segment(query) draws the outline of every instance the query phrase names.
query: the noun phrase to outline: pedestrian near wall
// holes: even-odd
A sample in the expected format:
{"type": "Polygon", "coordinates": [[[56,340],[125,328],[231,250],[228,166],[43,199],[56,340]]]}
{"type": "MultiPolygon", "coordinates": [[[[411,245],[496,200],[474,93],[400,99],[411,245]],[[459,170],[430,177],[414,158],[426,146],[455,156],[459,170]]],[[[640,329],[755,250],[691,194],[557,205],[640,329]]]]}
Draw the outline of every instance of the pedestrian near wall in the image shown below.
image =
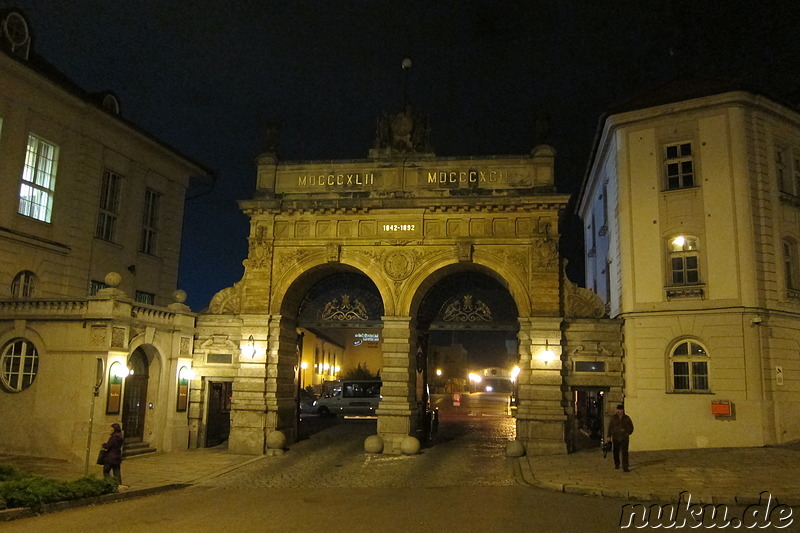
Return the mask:
{"type": "Polygon", "coordinates": [[[624,472],[629,472],[629,438],[634,430],[634,426],[630,417],[624,413],[624,404],[619,404],[609,423],[607,436],[613,445],[613,454],[615,469],[619,469],[621,463],[624,472]]]}
{"type": "Polygon", "coordinates": [[[122,432],[121,427],[117,422],[111,425],[112,430],[108,440],[102,447],[107,451],[103,466],[103,474],[106,479],[112,472],[117,481],[118,485],[122,485],[121,474],[122,450],[124,439],[122,432]]]}

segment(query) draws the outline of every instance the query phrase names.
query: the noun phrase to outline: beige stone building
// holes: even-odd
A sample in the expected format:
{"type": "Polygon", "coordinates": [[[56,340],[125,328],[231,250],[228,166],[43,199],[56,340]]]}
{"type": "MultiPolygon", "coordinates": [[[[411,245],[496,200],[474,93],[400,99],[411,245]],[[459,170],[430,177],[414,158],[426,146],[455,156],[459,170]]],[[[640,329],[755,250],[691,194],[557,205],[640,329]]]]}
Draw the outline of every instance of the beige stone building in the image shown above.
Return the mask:
{"type": "Polygon", "coordinates": [[[28,21],[19,11],[0,12],[0,255],[0,440],[0,452],[83,460],[105,440],[111,422],[122,421],[130,447],[137,442],[163,451],[188,447],[186,391],[191,363],[195,320],[176,288],[185,193],[192,177],[208,176],[210,171],[123,119],[113,93],[93,95],[76,86],[32,50],[28,21]]]}
{"type": "Polygon", "coordinates": [[[623,320],[625,345],[624,389],[626,406],[637,427],[632,444],[639,449],[752,446],[781,443],[800,438],[800,282],[798,256],[800,236],[800,114],[793,108],[736,86],[697,80],[673,83],[610,111],[601,121],[590,169],[582,188],[578,210],[585,227],[587,285],[601,295],[611,316],[623,320]]]}

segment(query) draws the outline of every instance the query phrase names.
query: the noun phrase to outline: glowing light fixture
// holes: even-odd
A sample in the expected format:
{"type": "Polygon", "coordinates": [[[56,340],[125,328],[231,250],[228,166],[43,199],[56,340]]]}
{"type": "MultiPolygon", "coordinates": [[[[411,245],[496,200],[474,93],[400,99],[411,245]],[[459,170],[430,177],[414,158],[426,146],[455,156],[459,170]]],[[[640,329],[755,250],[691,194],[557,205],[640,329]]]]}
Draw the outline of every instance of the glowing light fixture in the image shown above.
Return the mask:
{"type": "Polygon", "coordinates": [[[129,369],[120,363],[115,361],[111,366],[109,371],[112,377],[119,379],[122,379],[129,375],[133,375],[133,371],[129,369]]]}
{"type": "Polygon", "coordinates": [[[441,369],[437,369],[436,371],[436,375],[438,376],[442,376],[442,371],[441,369]]]}
{"type": "Polygon", "coordinates": [[[555,360],[555,354],[549,347],[549,342],[546,338],[546,342],[545,349],[541,353],[541,357],[545,364],[549,364],[549,362],[555,360]]]}
{"type": "Polygon", "coordinates": [[[685,245],[686,241],[685,237],[681,235],[679,235],[672,241],[674,245],[680,248],[681,248],[685,245]]]}
{"type": "Polygon", "coordinates": [[[510,376],[510,381],[515,382],[520,372],[520,367],[515,365],[511,371],[510,376]]]}
{"type": "Polygon", "coordinates": [[[253,335],[250,335],[247,341],[247,343],[241,346],[241,350],[242,356],[246,357],[251,359],[255,357],[256,350],[255,348],[254,339],[253,335]]]}
{"type": "Polygon", "coordinates": [[[300,367],[300,368],[304,370],[308,368],[308,363],[306,362],[301,362],[300,367]]]}
{"type": "Polygon", "coordinates": [[[482,380],[481,376],[478,375],[474,373],[469,373],[468,378],[470,382],[476,383],[480,383],[482,380]]]}

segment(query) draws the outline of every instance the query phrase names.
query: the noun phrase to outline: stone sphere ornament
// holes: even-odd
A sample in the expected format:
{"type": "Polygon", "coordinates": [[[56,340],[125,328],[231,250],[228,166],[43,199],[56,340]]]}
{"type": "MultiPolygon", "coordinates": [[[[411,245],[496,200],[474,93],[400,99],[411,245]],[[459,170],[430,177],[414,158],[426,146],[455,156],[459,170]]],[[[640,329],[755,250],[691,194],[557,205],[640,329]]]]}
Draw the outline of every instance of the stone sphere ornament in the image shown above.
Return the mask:
{"type": "Polygon", "coordinates": [[[371,454],[382,454],[384,447],[384,443],[382,438],[378,435],[371,435],[366,438],[364,442],[364,452],[371,454]]]}
{"type": "Polygon", "coordinates": [[[183,304],[187,299],[187,295],[185,291],[181,290],[177,290],[173,293],[173,297],[175,301],[175,302],[183,304]]]}
{"type": "Polygon", "coordinates": [[[286,443],[286,437],[284,433],[280,431],[276,430],[271,432],[267,435],[266,443],[269,450],[281,450],[285,449],[286,443]]]}
{"type": "Polygon", "coordinates": [[[104,279],[105,284],[109,287],[115,288],[118,287],[122,280],[122,278],[120,274],[116,272],[109,272],[104,279]]]}
{"type": "Polygon", "coordinates": [[[405,436],[401,442],[401,452],[405,455],[414,455],[419,453],[420,447],[420,441],[416,438],[412,436],[405,436]]]}
{"type": "Polygon", "coordinates": [[[525,450],[524,446],[522,442],[518,440],[508,441],[506,445],[505,455],[508,457],[521,457],[525,455],[525,450]]]}

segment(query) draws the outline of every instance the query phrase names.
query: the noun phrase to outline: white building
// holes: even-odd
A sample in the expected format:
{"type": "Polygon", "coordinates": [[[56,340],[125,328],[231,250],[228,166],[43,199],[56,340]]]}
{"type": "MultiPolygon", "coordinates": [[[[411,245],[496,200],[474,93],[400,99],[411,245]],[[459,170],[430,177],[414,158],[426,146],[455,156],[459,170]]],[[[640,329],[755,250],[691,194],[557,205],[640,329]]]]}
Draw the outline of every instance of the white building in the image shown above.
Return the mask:
{"type": "Polygon", "coordinates": [[[593,155],[576,208],[585,224],[586,284],[601,296],[611,317],[624,319],[624,389],[626,409],[637,425],[632,444],[638,449],[745,446],[782,443],[800,438],[800,266],[798,255],[800,236],[800,113],[770,98],[723,83],[694,80],[675,82],[608,112],[601,120],[593,155]]]}
{"type": "Polygon", "coordinates": [[[194,318],[176,289],[184,200],[191,178],[209,175],[209,171],[120,117],[118,101],[113,94],[91,95],[72,83],[32,51],[28,22],[20,12],[0,11],[0,275],[0,452],[83,460],[87,447],[96,452],[113,422],[122,421],[129,444],[139,441],[164,450],[187,447],[188,437],[185,388],[191,361],[194,318]]]}

